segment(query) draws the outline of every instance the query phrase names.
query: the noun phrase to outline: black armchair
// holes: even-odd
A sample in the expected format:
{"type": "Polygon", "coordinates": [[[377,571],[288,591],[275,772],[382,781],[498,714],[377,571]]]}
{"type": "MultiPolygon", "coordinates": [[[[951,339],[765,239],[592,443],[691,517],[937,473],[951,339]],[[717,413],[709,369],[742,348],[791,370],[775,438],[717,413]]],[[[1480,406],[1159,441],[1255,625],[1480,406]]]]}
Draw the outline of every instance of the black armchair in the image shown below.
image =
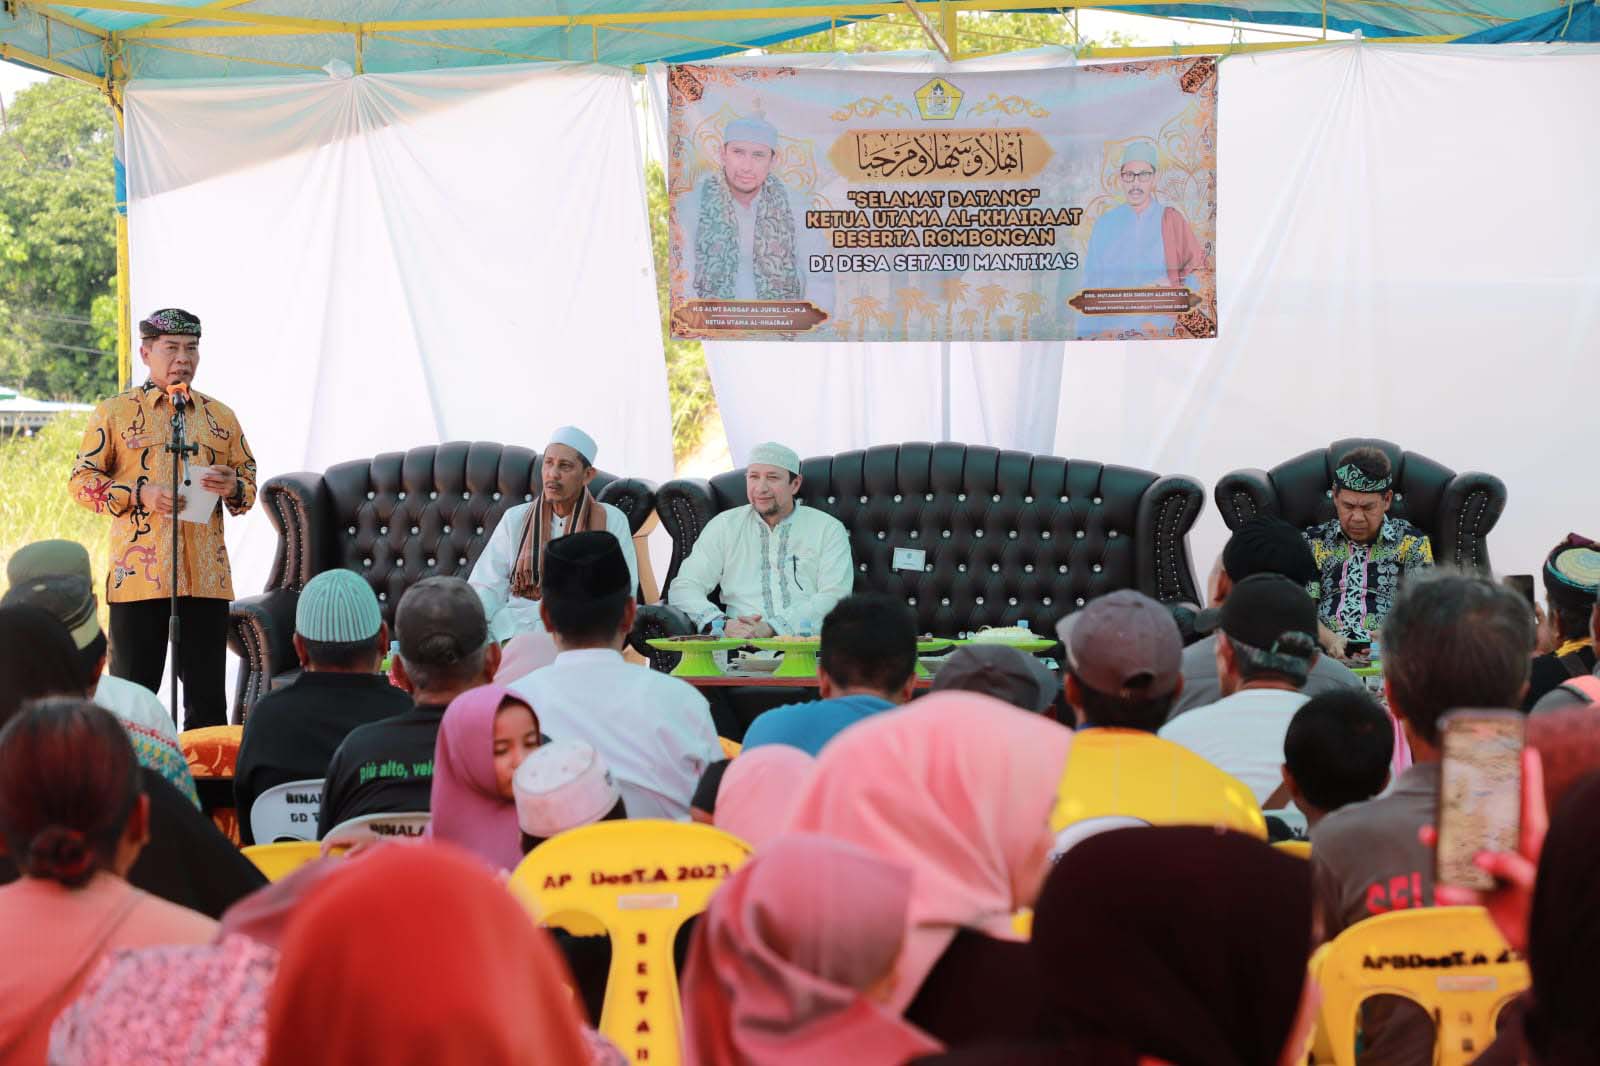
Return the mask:
{"type": "MultiPolygon", "coordinates": [[[[233,720],[241,723],[256,700],[278,680],[299,668],[291,642],[299,590],[317,573],[340,566],[362,574],[371,583],[392,629],[395,608],[406,589],[426,576],[468,575],[505,511],[540,492],[540,454],[526,448],[483,442],[452,442],[338,464],[323,473],[297,472],[272,478],[260,489],[259,498],[280,537],[265,592],[231,603],[228,644],[242,660],[234,701],[233,720]]],[[[636,534],[654,510],[655,487],[651,482],[598,472],[590,487],[598,499],[621,509],[636,534]]]]}
{"type": "MultiPolygon", "coordinates": [[[[916,611],[921,631],[948,636],[986,626],[1008,626],[1026,620],[1035,632],[1053,636],[1053,622],[1097,595],[1131,586],[1167,603],[1199,599],[1185,540],[1204,503],[1203,488],[1194,480],[1104,464],[949,443],[915,442],[805,459],[800,501],[834,515],[847,527],[856,571],[854,589],[903,597],[916,611]],[[891,569],[895,548],[922,549],[927,553],[920,573],[891,569]]],[[[660,669],[669,669],[678,656],[649,649],[647,639],[690,632],[688,617],[664,603],[672,581],[708,521],[717,514],[747,503],[742,469],[709,480],[672,480],[658,490],[655,506],[674,544],[661,604],[642,608],[631,643],[660,669]]]]}
{"type": "Polygon", "coordinates": [[[1436,562],[1490,572],[1487,537],[1504,510],[1507,489],[1499,477],[1479,472],[1459,473],[1416,453],[1404,451],[1391,442],[1375,439],[1346,439],[1291,459],[1267,471],[1246,468],[1221,477],[1214,490],[1215,501],[1230,530],[1258,514],[1278,516],[1304,529],[1333,519],[1332,474],[1336,460],[1352,449],[1365,446],[1376,447],[1388,455],[1394,472],[1394,499],[1390,514],[1412,522],[1429,536],[1436,562]]]}

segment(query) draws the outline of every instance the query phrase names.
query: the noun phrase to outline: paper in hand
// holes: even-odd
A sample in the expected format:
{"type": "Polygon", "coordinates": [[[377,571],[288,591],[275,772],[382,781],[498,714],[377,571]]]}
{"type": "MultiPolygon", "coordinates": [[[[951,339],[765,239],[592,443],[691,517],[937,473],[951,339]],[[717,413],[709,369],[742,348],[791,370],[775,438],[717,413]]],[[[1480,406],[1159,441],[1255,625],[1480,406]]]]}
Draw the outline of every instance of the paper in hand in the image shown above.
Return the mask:
{"type": "Polygon", "coordinates": [[[178,518],[182,521],[194,523],[204,523],[208,522],[219,500],[219,494],[205,489],[201,485],[201,481],[212,469],[208,466],[191,467],[186,464],[180,493],[187,501],[178,513],[178,518]]]}

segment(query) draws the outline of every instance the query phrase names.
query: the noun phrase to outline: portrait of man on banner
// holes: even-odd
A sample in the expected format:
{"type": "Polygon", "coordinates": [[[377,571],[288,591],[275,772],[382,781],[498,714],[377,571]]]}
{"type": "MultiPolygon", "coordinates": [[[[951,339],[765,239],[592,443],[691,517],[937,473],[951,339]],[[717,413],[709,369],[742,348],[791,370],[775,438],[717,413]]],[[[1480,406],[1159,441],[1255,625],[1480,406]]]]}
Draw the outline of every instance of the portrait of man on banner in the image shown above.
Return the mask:
{"type": "MultiPolygon", "coordinates": [[[[1156,194],[1159,156],[1155,144],[1136,140],[1123,150],[1117,177],[1125,203],[1106,211],[1093,225],[1085,258],[1084,289],[1179,288],[1197,285],[1197,272],[1205,268],[1205,252],[1185,215],[1176,207],[1162,204],[1156,194]]],[[[1080,337],[1129,332],[1148,333],[1154,326],[1164,333],[1172,327],[1174,315],[1142,314],[1082,316],[1077,329],[1080,337]]]]}
{"type": "Polygon", "coordinates": [[[806,295],[805,265],[800,249],[805,232],[803,214],[774,165],[778,158],[779,131],[759,113],[730,121],[723,132],[719,168],[701,178],[681,213],[690,268],[689,297],[710,300],[798,300],[806,295]]]}

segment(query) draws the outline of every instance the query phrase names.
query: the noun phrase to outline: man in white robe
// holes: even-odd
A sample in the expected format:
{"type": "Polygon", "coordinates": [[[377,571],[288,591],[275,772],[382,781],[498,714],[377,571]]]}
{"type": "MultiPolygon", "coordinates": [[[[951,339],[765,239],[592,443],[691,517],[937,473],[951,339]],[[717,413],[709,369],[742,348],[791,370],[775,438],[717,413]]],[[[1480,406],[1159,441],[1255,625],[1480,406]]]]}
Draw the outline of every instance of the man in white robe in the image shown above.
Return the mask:
{"type": "Polygon", "coordinates": [[[578,532],[551,542],[546,552],[545,594],[538,608],[558,649],[557,659],[509,686],[533,706],[542,733],[554,739],[579,739],[591,745],[611,769],[630,818],[687,819],[692,795],[707,765],[724,758],[705,696],[685,681],[626,661],[620,653],[637,613],[629,572],[612,538],[599,531],[578,532]]]}
{"type": "Polygon", "coordinates": [[[668,604],[685,612],[698,629],[740,639],[818,634],[825,614],[852,589],[854,575],[849,540],[844,526],[835,517],[795,502],[801,483],[799,458],[792,449],[769,441],[753,448],[746,471],[747,505],[718,514],[706,526],[669,588],[668,604]],[[719,587],[725,610],[710,602],[709,594],[719,587]]]}
{"type": "Polygon", "coordinates": [[[542,455],[542,496],[535,501],[507,509],[474,566],[469,581],[483,603],[492,639],[503,643],[520,633],[540,631],[543,627],[539,611],[541,557],[550,540],[584,529],[603,529],[617,539],[632,580],[629,588],[637,589],[637,562],[629,519],[616,507],[596,501],[587,489],[595,474],[596,442],[578,427],[566,426],[556,429],[542,455]]]}

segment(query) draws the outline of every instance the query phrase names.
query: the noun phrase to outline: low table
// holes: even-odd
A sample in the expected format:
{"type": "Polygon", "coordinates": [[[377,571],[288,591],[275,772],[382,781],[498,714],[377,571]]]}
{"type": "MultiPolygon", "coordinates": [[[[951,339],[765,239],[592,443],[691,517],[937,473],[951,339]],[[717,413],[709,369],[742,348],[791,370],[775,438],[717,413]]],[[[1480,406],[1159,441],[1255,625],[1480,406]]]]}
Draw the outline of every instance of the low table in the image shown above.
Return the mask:
{"type": "MultiPolygon", "coordinates": [[[[747,673],[725,670],[721,675],[709,677],[688,677],[682,678],[697,688],[737,687],[776,688],[786,687],[801,690],[816,690],[820,684],[818,677],[779,677],[767,672],[751,672],[747,673]]],[[[917,689],[931,688],[933,678],[918,676],[914,682],[917,689]]]]}

